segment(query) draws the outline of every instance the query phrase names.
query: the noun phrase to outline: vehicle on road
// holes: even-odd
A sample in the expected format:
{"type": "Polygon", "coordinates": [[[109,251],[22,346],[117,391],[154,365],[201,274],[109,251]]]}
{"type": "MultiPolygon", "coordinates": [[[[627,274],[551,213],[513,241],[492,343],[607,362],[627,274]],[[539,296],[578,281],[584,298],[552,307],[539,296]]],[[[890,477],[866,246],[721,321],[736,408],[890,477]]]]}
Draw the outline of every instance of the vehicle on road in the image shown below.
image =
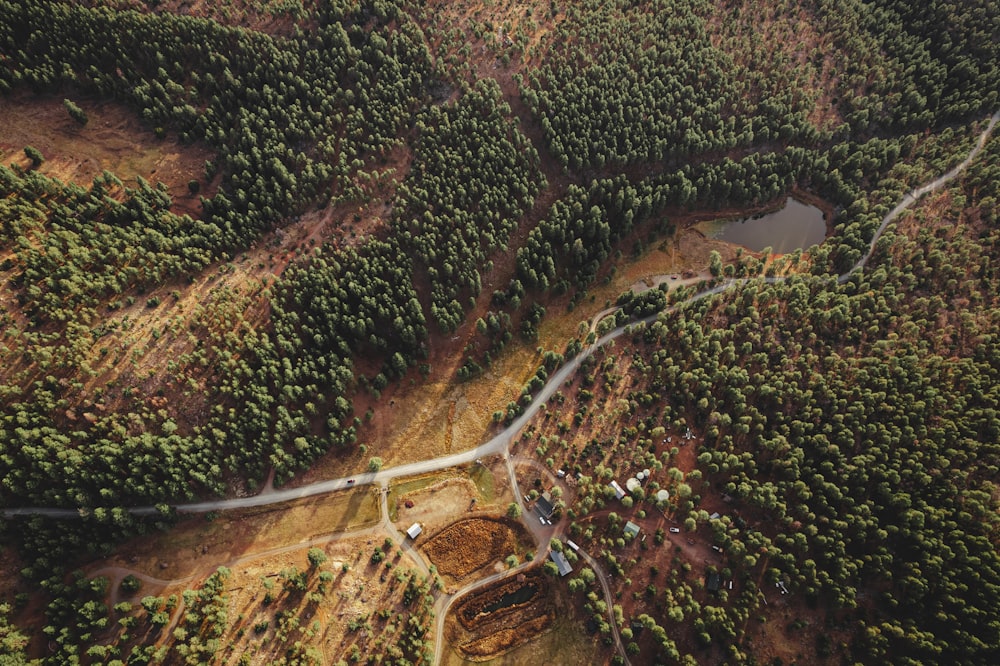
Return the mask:
{"type": "Polygon", "coordinates": [[[355,479],[348,479],[347,482],[348,485],[352,485],[355,483],[355,479]]]}

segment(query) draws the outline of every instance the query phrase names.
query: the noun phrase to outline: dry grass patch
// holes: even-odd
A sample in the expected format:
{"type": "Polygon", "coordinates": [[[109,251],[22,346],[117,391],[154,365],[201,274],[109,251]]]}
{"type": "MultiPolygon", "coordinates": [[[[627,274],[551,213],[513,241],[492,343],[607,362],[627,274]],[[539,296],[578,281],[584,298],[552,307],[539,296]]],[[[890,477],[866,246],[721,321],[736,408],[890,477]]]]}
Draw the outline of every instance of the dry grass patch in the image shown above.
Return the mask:
{"type": "Polygon", "coordinates": [[[447,650],[442,656],[441,663],[445,666],[457,666],[471,662],[476,663],[487,663],[493,666],[521,666],[525,664],[546,664],[552,666],[578,666],[582,664],[596,664],[605,663],[612,653],[610,649],[598,643],[598,636],[588,636],[575,613],[563,612],[570,607],[570,601],[557,601],[556,604],[560,611],[548,628],[539,635],[532,636],[532,640],[510,648],[502,654],[495,653],[484,659],[463,658],[463,654],[456,650],[447,650]]]}
{"type": "Polygon", "coordinates": [[[205,183],[204,162],[215,157],[215,152],[200,144],[182,145],[168,133],[166,139],[157,139],[153,132],[141,124],[135,113],[116,102],[76,97],[72,99],[85,111],[90,121],[82,127],[71,118],[63,104],[64,96],[35,97],[26,93],[0,98],[0,160],[27,168],[30,164],[22,149],[30,145],[41,152],[46,161],[37,169],[45,175],[86,187],[105,170],[111,171],[128,186],[134,186],[137,178],[164,183],[174,201],[173,212],[200,216],[200,201],[188,190],[188,182],[194,179],[200,181],[200,196],[212,197],[217,183],[205,183]]]}
{"type": "Polygon", "coordinates": [[[453,621],[449,624],[449,642],[467,659],[474,661],[485,661],[531,641],[551,627],[556,617],[556,606],[549,580],[536,569],[526,574],[518,574],[465,597],[457,603],[454,611],[457,622],[453,621]]]}
{"type": "Polygon", "coordinates": [[[397,618],[426,613],[418,600],[405,605],[403,597],[411,576],[421,579],[407,556],[400,557],[392,550],[382,564],[371,564],[370,559],[374,546],[383,543],[378,537],[347,537],[322,546],[329,560],[310,573],[306,550],[302,549],[246,565],[233,571],[229,592],[229,622],[223,643],[227,646],[220,663],[238,665],[243,654],[251,655],[250,664],[276,664],[293,653],[310,653],[319,660],[314,663],[333,664],[355,652],[374,655],[398,641],[407,624],[397,618]],[[297,590],[287,584],[290,575],[304,574],[306,590],[297,590]],[[329,580],[325,583],[319,578],[324,571],[329,580]]]}
{"type": "Polygon", "coordinates": [[[473,660],[480,658],[492,658],[499,654],[504,653],[524,643],[533,639],[551,626],[554,617],[551,613],[529,619],[515,627],[500,630],[485,637],[473,640],[460,646],[460,650],[473,660]]]}
{"type": "Polygon", "coordinates": [[[240,561],[257,557],[263,551],[285,548],[296,549],[306,542],[324,536],[376,525],[379,520],[378,497],[369,487],[291,502],[183,519],[168,532],[136,538],[119,548],[115,557],[104,562],[107,566],[118,566],[163,579],[181,578],[200,573],[207,575],[220,566],[231,566],[240,561]]]}

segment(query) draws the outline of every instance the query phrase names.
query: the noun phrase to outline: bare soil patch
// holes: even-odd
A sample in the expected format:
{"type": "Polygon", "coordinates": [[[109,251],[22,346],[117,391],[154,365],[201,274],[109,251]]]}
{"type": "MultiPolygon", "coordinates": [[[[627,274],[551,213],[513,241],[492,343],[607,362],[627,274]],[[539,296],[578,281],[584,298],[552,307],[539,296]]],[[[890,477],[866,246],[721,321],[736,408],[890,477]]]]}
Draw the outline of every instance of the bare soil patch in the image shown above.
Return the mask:
{"type": "Polygon", "coordinates": [[[237,665],[243,653],[252,655],[251,664],[265,665],[280,661],[300,642],[322,657],[321,663],[334,664],[351,654],[355,645],[360,652],[374,651],[376,642],[382,640],[391,643],[397,631],[405,623],[387,621],[414,609],[403,604],[402,597],[409,576],[414,574],[413,564],[406,555],[399,557],[395,551],[389,553],[385,563],[375,565],[370,562],[370,554],[383,542],[376,536],[345,537],[321,546],[328,559],[316,572],[307,574],[307,592],[285,588],[282,572],[307,572],[309,565],[305,548],[273,557],[248,563],[234,570],[228,585],[230,622],[224,639],[225,656],[220,663],[237,665]],[[333,574],[328,584],[319,581],[321,571],[333,574]]]}
{"type": "Polygon", "coordinates": [[[449,643],[455,646],[462,656],[473,661],[484,661],[502,654],[518,646],[531,641],[551,627],[556,616],[556,607],[549,581],[538,569],[528,573],[517,575],[469,595],[457,604],[454,610],[455,621],[449,624],[449,643]]]}
{"type": "MultiPolygon", "coordinates": [[[[498,484],[496,478],[481,480],[478,485],[474,476],[451,477],[424,485],[420,478],[403,482],[390,491],[390,514],[395,513],[394,523],[401,532],[417,521],[423,526],[423,535],[435,535],[449,528],[456,520],[462,522],[471,519],[481,520],[488,529],[505,530],[512,534],[512,546],[502,556],[513,553],[521,555],[528,546],[522,530],[500,518],[499,506],[509,501],[511,496],[505,485],[498,484]],[[416,489],[410,490],[411,484],[417,484],[416,489]],[[483,488],[489,484],[493,488],[483,488]]],[[[421,548],[435,537],[420,536],[416,545],[421,548]]],[[[457,577],[453,575],[444,576],[446,581],[453,583],[457,577]]],[[[432,561],[441,568],[442,563],[435,558],[428,553],[432,561]]]]}
{"type": "Polygon", "coordinates": [[[120,547],[114,556],[101,563],[106,566],[117,566],[165,580],[208,575],[220,565],[230,566],[244,558],[253,558],[255,553],[281,548],[298,549],[304,543],[317,538],[377,524],[379,519],[378,497],[367,487],[351,491],[280,504],[183,519],[167,532],[138,537],[120,547]]]}
{"type": "Polygon", "coordinates": [[[27,168],[30,164],[22,149],[33,145],[46,159],[38,170],[48,176],[87,187],[105,170],[111,171],[128,186],[135,186],[137,178],[165,184],[174,201],[173,212],[199,217],[201,210],[199,198],[189,192],[188,184],[192,179],[201,182],[199,196],[212,197],[220,177],[205,183],[204,162],[215,157],[215,152],[201,144],[183,145],[170,133],[162,140],[141,123],[136,114],[119,103],[76,96],[69,94],[38,97],[25,92],[9,97],[0,97],[0,116],[5,120],[0,126],[0,160],[27,168]],[[70,117],[62,102],[65,97],[71,97],[86,113],[90,120],[82,127],[70,117]]]}
{"type": "Polygon", "coordinates": [[[492,564],[498,563],[505,557],[523,550],[522,543],[526,541],[528,536],[521,524],[501,517],[483,516],[458,521],[441,530],[423,545],[424,552],[435,565],[442,576],[455,582],[462,580],[492,564]]]}

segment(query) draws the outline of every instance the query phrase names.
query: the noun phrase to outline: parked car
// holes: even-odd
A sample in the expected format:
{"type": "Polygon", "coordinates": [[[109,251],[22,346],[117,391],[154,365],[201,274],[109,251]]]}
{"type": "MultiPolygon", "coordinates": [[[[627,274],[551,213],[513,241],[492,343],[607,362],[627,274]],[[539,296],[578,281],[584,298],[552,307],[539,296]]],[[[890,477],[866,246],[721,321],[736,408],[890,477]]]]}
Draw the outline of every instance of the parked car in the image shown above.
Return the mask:
{"type": "Polygon", "coordinates": [[[678,533],[680,533],[680,529],[676,527],[670,527],[669,530],[669,532],[677,534],[678,533]]]}

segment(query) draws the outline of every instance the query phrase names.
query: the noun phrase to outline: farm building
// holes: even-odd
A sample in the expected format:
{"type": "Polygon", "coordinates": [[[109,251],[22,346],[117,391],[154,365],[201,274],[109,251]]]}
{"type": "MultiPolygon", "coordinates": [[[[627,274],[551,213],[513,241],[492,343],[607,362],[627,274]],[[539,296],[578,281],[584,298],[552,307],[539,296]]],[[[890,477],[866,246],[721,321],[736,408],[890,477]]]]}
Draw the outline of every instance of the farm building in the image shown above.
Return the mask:
{"type": "Polygon", "coordinates": [[[562,552],[554,551],[554,550],[549,553],[550,558],[556,565],[561,576],[565,576],[573,572],[572,567],[562,552]]]}
{"type": "Polygon", "coordinates": [[[537,500],[536,505],[536,509],[539,514],[540,515],[546,518],[551,518],[554,508],[554,504],[552,503],[551,494],[546,490],[537,500]]]}

